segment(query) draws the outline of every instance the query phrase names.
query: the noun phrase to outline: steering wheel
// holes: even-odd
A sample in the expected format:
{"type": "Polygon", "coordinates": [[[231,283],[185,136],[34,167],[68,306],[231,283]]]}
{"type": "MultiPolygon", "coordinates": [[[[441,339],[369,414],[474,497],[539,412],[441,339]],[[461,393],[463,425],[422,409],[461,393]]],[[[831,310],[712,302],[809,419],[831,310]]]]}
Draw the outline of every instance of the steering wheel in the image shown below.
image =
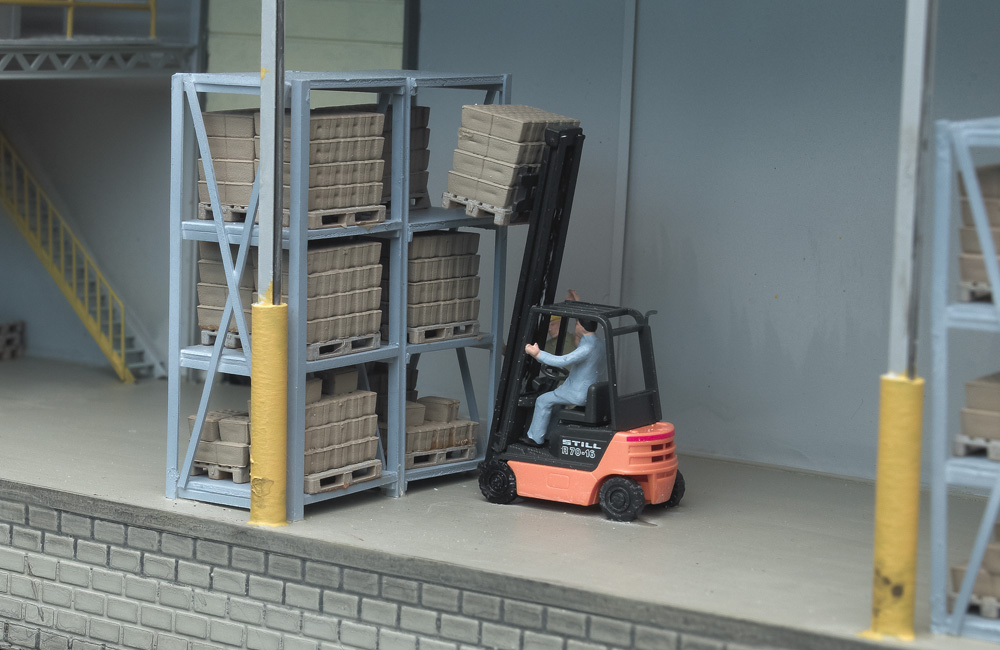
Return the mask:
{"type": "Polygon", "coordinates": [[[546,365],[542,364],[540,371],[540,374],[549,379],[556,382],[564,381],[569,376],[570,372],[569,369],[546,365]]]}

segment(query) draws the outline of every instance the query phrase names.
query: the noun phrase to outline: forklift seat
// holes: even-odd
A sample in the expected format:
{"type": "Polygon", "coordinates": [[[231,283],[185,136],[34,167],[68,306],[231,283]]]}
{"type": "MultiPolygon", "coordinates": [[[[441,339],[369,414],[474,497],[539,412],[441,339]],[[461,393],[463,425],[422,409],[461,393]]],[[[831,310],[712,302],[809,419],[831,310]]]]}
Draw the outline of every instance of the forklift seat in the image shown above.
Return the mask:
{"type": "Polygon", "coordinates": [[[586,402],[582,407],[569,406],[562,408],[558,416],[560,421],[578,423],[593,426],[599,426],[607,423],[609,419],[609,408],[610,394],[608,381],[593,383],[588,390],[586,402]]]}

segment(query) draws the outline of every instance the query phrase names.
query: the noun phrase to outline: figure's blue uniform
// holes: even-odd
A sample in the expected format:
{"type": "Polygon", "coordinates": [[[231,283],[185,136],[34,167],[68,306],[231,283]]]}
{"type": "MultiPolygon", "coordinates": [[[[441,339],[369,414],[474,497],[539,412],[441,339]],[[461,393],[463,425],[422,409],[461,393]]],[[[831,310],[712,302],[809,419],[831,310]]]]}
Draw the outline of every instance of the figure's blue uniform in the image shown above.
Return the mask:
{"type": "Polygon", "coordinates": [[[602,367],[606,357],[605,342],[595,334],[583,335],[576,349],[568,354],[557,356],[541,350],[536,360],[546,365],[570,369],[570,374],[563,384],[554,390],[540,395],[536,398],[533,417],[527,436],[540,444],[545,438],[552,409],[559,405],[585,405],[589,387],[599,380],[602,367]]]}

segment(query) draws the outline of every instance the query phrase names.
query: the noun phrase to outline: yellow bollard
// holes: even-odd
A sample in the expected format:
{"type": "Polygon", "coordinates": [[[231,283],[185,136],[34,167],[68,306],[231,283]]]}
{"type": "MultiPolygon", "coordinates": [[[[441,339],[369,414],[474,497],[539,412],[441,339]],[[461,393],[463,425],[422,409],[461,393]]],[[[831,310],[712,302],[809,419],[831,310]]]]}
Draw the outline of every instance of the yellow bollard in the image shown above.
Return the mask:
{"type": "Polygon", "coordinates": [[[921,444],[924,380],[918,377],[911,379],[893,373],[881,376],[878,455],[877,464],[874,550],[874,575],[871,629],[861,635],[875,640],[888,636],[906,640],[914,640],[914,615],[920,491],[921,444]]]}
{"type": "Polygon", "coordinates": [[[287,338],[288,316],[287,304],[272,305],[270,288],[261,301],[252,305],[253,336],[252,341],[251,406],[252,445],[251,450],[251,496],[250,525],[287,526],[286,506],[287,371],[287,338]]]}

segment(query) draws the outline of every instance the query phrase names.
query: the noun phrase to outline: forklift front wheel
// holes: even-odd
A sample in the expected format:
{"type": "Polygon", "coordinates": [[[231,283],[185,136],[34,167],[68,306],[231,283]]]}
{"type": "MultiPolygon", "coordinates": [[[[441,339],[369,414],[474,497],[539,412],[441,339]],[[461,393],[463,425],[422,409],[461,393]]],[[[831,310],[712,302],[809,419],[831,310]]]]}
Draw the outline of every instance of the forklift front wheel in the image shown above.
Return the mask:
{"type": "Polygon", "coordinates": [[[480,473],[479,484],[482,493],[489,502],[500,504],[509,504],[517,497],[515,473],[504,460],[493,460],[485,464],[480,473]]]}
{"type": "Polygon", "coordinates": [[[670,508],[678,506],[685,493],[685,483],[684,478],[680,471],[677,471],[675,481],[669,499],[664,504],[665,507],[670,508]]]}
{"type": "Polygon", "coordinates": [[[604,513],[609,519],[626,522],[634,520],[641,512],[645,504],[645,494],[641,485],[633,479],[626,477],[614,476],[609,478],[602,484],[599,494],[599,503],[604,513]]]}

